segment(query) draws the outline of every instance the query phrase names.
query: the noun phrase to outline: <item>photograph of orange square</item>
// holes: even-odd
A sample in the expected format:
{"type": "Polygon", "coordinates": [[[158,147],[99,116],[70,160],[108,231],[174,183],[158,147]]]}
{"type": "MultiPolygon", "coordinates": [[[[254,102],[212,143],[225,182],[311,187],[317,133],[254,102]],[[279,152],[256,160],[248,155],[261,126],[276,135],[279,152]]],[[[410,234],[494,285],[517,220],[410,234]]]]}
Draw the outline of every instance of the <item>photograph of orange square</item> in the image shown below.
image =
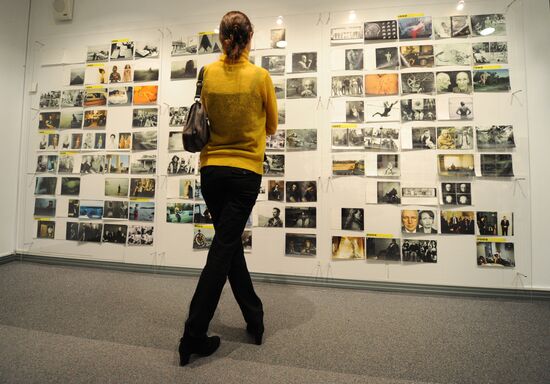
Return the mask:
{"type": "Polygon", "coordinates": [[[392,73],[390,74],[369,74],[365,75],[365,95],[368,96],[399,95],[398,74],[396,73],[392,73]]]}
{"type": "Polygon", "coordinates": [[[156,104],[158,95],[158,86],[135,86],[134,89],[134,96],[133,94],[134,105],[139,105],[156,104]]]}

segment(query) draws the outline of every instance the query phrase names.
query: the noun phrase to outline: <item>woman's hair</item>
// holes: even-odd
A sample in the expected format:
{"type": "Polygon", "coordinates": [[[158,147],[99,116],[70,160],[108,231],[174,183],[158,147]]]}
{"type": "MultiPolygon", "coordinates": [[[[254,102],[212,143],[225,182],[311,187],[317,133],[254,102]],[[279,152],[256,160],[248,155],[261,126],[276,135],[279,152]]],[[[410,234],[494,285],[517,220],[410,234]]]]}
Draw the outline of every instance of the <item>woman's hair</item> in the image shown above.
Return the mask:
{"type": "Polygon", "coordinates": [[[243,13],[239,11],[230,11],[224,15],[220,23],[219,32],[220,41],[224,52],[231,61],[235,61],[238,60],[248,43],[253,32],[253,27],[248,17],[243,13]]]}

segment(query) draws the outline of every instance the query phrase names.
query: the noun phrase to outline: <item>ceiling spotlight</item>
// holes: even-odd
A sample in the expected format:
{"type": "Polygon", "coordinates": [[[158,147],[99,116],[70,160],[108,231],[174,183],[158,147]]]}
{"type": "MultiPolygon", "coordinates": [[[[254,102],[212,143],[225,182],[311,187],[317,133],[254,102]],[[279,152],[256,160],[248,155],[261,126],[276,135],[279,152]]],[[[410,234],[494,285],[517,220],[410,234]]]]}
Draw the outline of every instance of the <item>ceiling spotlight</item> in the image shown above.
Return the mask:
{"type": "Polygon", "coordinates": [[[464,9],[465,5],[465,0],[459,0],[457,4],[456,8],[458,11],[462,11],[464,9]]]}
{"type": "Polygon", "coordinates": [[[215,29],[214,27],[214,32],[215,34],[219,34],[219,29],[217,26],[215,29]]]}
{"type": "Polygon", "coordinates": [[[348,19],[350,22],[355,21],[357,16],[355,11],[353,10],[352,10],[349,12],[348,19]]]}
{"type": "Polygon", "coordinates": [[[488,27],[478,32],[483,36],[487,36],[493,34],[495,32],[495,28],[493,27],[488,27]]]}
{"type": "Polygon", "coordinates": [[[287,41],[285,40],[281,40],[276,42],[276,47],[279,48],[285,48],[287,45],[287,41]]]}
{"type": "Polygon", "coordinates": [[[278,16],[276,20],[276,24],[278,25],[282,25],[283,23],[283,16],[278,16]]]}

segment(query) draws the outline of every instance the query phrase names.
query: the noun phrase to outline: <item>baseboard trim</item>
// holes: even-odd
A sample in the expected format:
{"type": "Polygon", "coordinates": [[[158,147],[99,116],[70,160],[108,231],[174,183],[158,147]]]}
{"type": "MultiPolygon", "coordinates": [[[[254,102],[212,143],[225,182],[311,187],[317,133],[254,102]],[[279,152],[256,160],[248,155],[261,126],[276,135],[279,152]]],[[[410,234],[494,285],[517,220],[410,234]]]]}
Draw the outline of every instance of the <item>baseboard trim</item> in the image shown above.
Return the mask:
{"type": "MultiPolygon", "coordinates": [[[[489,298],[550,300],[550,291],[531,289],[515,289],[453,286],[369,281],[329,278],[318,278],[306,276],[296,276],[262,273],[251,273],[252,279],[256,282],[260,282],[309,286],[346,289],[366,290],[386,292],[458,296],[465,296],[489,298]]],[[[134,264],[117,262],[43,256],[19,253],[13,255],[0,258],[0,264],[16,260],[26,262],[54,265],[94,268],[131,272],[186,276],[200,276],[201,269],[196,268],[134,264]]]]}
{"type": "Polygon", "coordinates": [[[13,254],[8,254],[0,256],[0,265],[3,264],[9,263],[10,262],[16,260],[16,254],[15,254],[11,253],[13,254]]]}

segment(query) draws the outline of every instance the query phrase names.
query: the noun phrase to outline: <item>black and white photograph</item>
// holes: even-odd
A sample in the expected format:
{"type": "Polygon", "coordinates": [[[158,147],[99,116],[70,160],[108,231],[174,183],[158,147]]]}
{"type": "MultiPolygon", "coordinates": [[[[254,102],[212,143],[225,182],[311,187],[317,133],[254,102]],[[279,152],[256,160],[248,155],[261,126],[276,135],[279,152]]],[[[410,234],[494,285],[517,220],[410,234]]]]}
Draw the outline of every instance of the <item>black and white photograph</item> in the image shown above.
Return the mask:
{"type": "Polygon", "coordinates": [[[95,200],[80,200],[79,209],[79,218],[84,219],[101,219],[103,215],[103,201],[95,200]]]}
{"type": "MultiPolygon", "coordinates": [[[[347,76],[333,76],[331,86],[331,97],[348,96],[355,96],[359,97],[363,96],[364,91],[363,82],[363,75],[349,75],[347,76]]],[[[288,98],[288,92],[287,95],[288,98]]]]}
{"type": "Polygon", "coordinates": [[[502,150],[515,148],[515,143],[513,129],[513,125],[495,125],[491,126],[476,126],[476,137],[478,150],[502,150]]]}
{"type": "Polygon", "coordinates": [[[89,151],[94,150],[95,144],[95,133],[93,132],[85,132],[83,135],[82,144],[81,148],[83,151],[87,150],[89,151]]]}
{"type": "Polygon", "coordinates": [[[436,72],[436,88],[438,94],[447,93],[458,93],[471,94],[473,90],[472,81],[472,74],[469,70],[467,71],[454,71],[436,72]]]}
{"type": "Polygon", "coordinates": [[[363,149],[366,144],[365,132],[369,128],[362,128],[357,123],[354,128],[347,128],[347,133],[348,145],[350,148],[354,148],[363,149]]]}
{"type": "Polygon", "coordinates": [[[386,21],[364,22],[364,39],[365,43],[372,41],[383,40],[397,40],[398,37],[397,22],[396,20],[384,20],[386,21]]]}
{"type": "Polygon", "coordinates": [[[500,212],[500,210],[497,214],[497,219],[498,227],[497,232],[498,236],[513,236],[515,227],[514,224],[514,216],[513,212],[500,212]]]}
{"type": "Polygon", "coordinates": [[[330,39],[331,45],[341,44],[345,44],[362,43],[364,36],[363,29],[363,25],[342,25],[340,26],[331,27],[330,32],[330,39]]]}
{"type": "Polygon", "coordinates": [[[69,81],[69,85],[72,86],[80,86],[84,84],[85,71],[85,67],[79,67],[75,68],[71,68],[70,72],[69,81]]]}
{"type": "Polygon", "coordinates": [[[176,202],[167,202],[167,210],[166,223],[180,223],[184,224],[193,222],[193,204],[176,202]]]}
{"type": "Polygon", "coordinates": [[[284,28],[279,28],[270,30],[271,44],[270,43],[271,48],[276,49],[283,49],[285,48],[287,44],[286,37],[286,29],[284,28]]]}
{"type": "MultiPolygon", "coordinates": [[[[399,128],[390,128],[374,126],[375,127],[365,127],[363,130],[363,145],[365,149],[381,151],[398,151],[400,142],[399,137],[399,128]]],[[[350,145],[353,140],[350,129],[350,145]]]]}
{"type": "Polygon", "coordinates": [[[104,192],[105,196],[110,197],[128,197],[129,187],[129,178],[106,178],[104,182],[105,184],[104,192]]]}
{"type": "Polygon", "coordinates": [[[437,211],[426,209],[419,210],[415,209],[403,209],[401,212],[401,232],[405,234],[437,234],[438,232],[437,219],[437,211]]]}
{"type": "Polygon", "coordinates": [[[154,239],[154,226],[134,225],[130,225],[128,228],[128,238],[127,242],[128,246],[149,246],[153,245],[154,239]]]}
{"type": "Polygon", "coordinates": [[[387,182],[377,181],[377,200],[378,204],[401,204],[401,188],[399,182],[387,182]]]}
{"type": "Polygon", "coordinates": [[[48,145],[48,141],[49,135],[53,135],[51,134],[41,134],[38,146],[38,150],[41,151],[47,150],[48,145]]]}
{"type": "Polygon", "coordinates": [[[351,123],[363,123],[365,118],[364,113],[364,101],[346,101],[346,122],[351,123]]]}
{"type": "Polygon", "coordinates": [[[482,15],[472,15],[471,18],[472,34],[475,36],[506,36],[506,22],[504,14],[484,14],[482,15]]]}
{"type": "Polygon", "coordinates": [[[198,43],[199,39],[197,35],[192,35],[194,36],[181,37],[178,39],[172,40],[171,56],[177,56],[192,55],[197,54],[198,47],[198,43]]]}
{"type": "Polygon", "coordinates": [[[414,149],[423,150],[436,149],[436,127],[411,127],[412,139],[412,148],[414,149]]]}
{"type": "Polygon", "coordinates": [[[99,128],[105,128],[107,123],[108,110],[85,110],[84,114],[84,118],[83,127],[92,129],[99,128]]]}
{"type": "Polygon", "coordinates": [[[60,120],[61,112],[40,112],[38,118],[39,122],[38,123],[38,130],[52,130],[59,129],[60,124],[60,120]]]}
{"type": "Polygon", "coordinates": [[[204,200],[202,193],[201,184],[200,178],[194,180],[194,199],[197,200],[204,200]]]}
{"type": "Polygon", "coordinates": [[[78,231],[79,223],[77,222],[67,222],[66,225],[66,231],[65,240],[72,241],[78,241],[78,231]]]}
{"type": "Polygon", "coordinates": [[[286,206],[285,209],[285,227],[290,228],[316,228],[317,215],[315,207],[298,207],[286,206]]]}
{"type": "Polygon", "coordinates": [[[284,187],[284,182],[281,180],[268,180],[268,192],[267,197],[268,195],[268,200],[273,201],[285,202],[284,201],[285,190],[284,187]]]}
{"type": "Polygon", "coordinates": [[[87,49],[87,57],[86,62],[105,62],[109,60],[110,52],[110,48],[108,44],[102,44],[104,45],[88,46],[87,49]]]}
{"type": "Polygon", "coordinates": [[[73,89],[71,90],[63,90],[61,98],[61,108],[81,107],[83,106],[84,90],[82,89],[73,89]]]}
{"type": "Polygon", "coordinates": [[[189,107],[185,106],[170,106],[169,111],[169,126],[172,127],[180,126],[184,126],[187,116],[189,109],[189,107]]]}
{"type": "Polygon", "coordinates": [[[383,122],[400,121],[401,117],[401,110],[399,102],[399,99],[389,98],[386,99],[382,98],[375,99],[368,99],[366,102],[366,107],[367,111],[366,116],[366,122],[383,122]]]}
{"type": "Polygon", "coordinates": [[[472,44],[472,48],[474,63],[475,65],[498,64],[508,64],[508,48],[506,42],[480,42],[472,44]]]}
{"type": "Polygon", "coordinates": [[[427,39],[431,38],[432,34],[432,20],[431,16],[425,16],[421,17],[415,17],[401,18],[398,20],[399,30],[399,39],[427,39]]]}
{"type": "Polygon", "coordinates": [[[451,31],[452,37],[468,37],[471,33],[469,15],[457,15],[455,16],[451,16],[451,31]]]}
{"type": "Polygon", "coordinates": [[[437,127],[437,148],[445,150],[469,150],[473,149],[473,128],[470,126],[464,126],[460,127],[437,127]]]}
{"type": "Polygon", "coordinates": [[[285,233],[285,255],[290,256],[316,256],[316,235],[312,234],[285,233]]]}
{"type": "Polygon", "coordinates": [[[113,174],[127,174],[129,171],[129,155],[107,154],[105,157],[105,165],[106,173],[113,174]]]}
{"type": "Polygon", "coordinates": [[[276,97],[278,99],[284,99],[286,98],[286,94],[285,79],[283,78],[275,78],[273,79],[272,79],[276,97]]]}
{"type": "Polygon", "coordinates": [[[102,236],[102,230],[103,224],[99,223],[88,223],[80,222],[79,225],[78,237],[78,241],[83,242],[96,242],[100,243],[102,236]]]}
{"type": "Polygon", "coordinates": [[[150,82],[159,80],[159,63],[156,61],[142,61],[135,65],[134,74],[133,78],[134,82],[150,82]]]}
{"type": "Polygon", "coordinates": [[[417,98],[413,99],[401,99],[401,118],[402,122],[415,121],[432,121],[436,120],[436,107],[435,98],[417,98]]]}
{"type": "Polygon", "coordinates": [[[473,80],[474,88],[475,92],[506,92],[510,91],[510,78],[508,69],[495,69],[493,70],[474,70],[473,80]]]}
{"type": "Polygon", "coordinates": [[[425,68],[434,66],[434,52],[433,45],[408,45],[406,46],[401,46],[400,48],[401,69],[410,68],[425,68]]]}
{"type": "Polygon", "coordinates": [[[58,159],[58,155],[40,155],[37,157],[36,170],[35,168],[36,173],[55,173],[57,168],[58,159]]]}
{"type": "Polygon", "coordinates": [[[157,154],[132,154],[131,159],[131,163],[130,174],[156,174],[156,162],[157,154]]]}
{"type": "Polygon", "coordinates": [[[281,101],[282,102],[278,102],[278,112],[277,110],[278,116],[278,124],[280,125],[284,125],[286,122],[286,110],[285,103],[281,101]]]}
{"type": "Polygon", "coordinates": [[[113,40],[111,43],[110,60],[132,60],[134,57],[134,42],[126,40],[113,40]]]}
{"type": "Polygon", "coordinates": [[[87,87],[85,91],[85,95],[83,105],[84,107],[88,107],[103,106],[107,105],[107,97],[108,93],[107,88],[94,86],[92,87],[87,87]]]}
{"type": "Polygon", "coordinates": [[[401,73],[401,91],[403,95],[414,94],[434,94],[434,72],[408,72],[406,73],[401,73]]]}
{"type": "Polygon", "coordinates": [[[58,173],[73,173],[74,169],[74,158],[75,156],[71,154],[63,154],[59,156],[58,173]]]}
{"type": "Polygon", "coordinates": [[[37,233],[36,237],[39,239],[54,239],[55,237],[55,221],[43,220],[38,220],[37,223],[37,233]]]}
{"type": "Polygon", "coordinates": [[[364,231],[364,208],[341,208],[341,230],[364,231]]]}
{"type": "Polygon", "coordinates": [[[104,173],[104,169],[105,155],[83,155],[81,159],[80,172],[82,174],[99,174],[104,173]]]}
{"type": "Polygon", "coordinates": [[[132,104],[133,88],[132,86],[124,86],[120,87],[113,87],[109,88],[108,97],[108,106],[127,106],[132,104]]]}
{"type": "Polygon", "coordinates": [[[332,236],[331,253],[331,260],[365,260],[365,237],[345,236],[332,236]]]}
{"type": "Polygon", "coordinates": [[[167,175],[194,175],[197,171],[197,155],[187,152],[180,152],[182,153],[173,154],[167,168],[167,175]]]}
{"type": "Polygon", "coordinates": [[[47,91],[49,92],[44,92],[40,94],[39,104],[39,108],[44,109],[57,109],[60,107],[61,91],[47,91]]]}
{"type": "Polygon", "coordinates": [[[60,124],[59,129],[78,129],[82,128],[83,120],[83,110],[62,110],[60,118],[60,124]]]}
{"type": "Polygon", "coordinates": [[[56,191],[57,181],[57,177],[36,177],[34,195],[55,195],[56,191]]]}
{"type": "Polygon", "coordinates": [[[313,151],[317,150],[317,129],[286,129],[286,151],[313,151]]]}
{"type": "Polygon", "coordinates": [[[399,69],[399,56],[397,47],[384,47],[380,48],[376,48],[375,52],[376,62],[376,69],[385,70],[392,70],[399,69]]]}
{"type": "Polygon", "coordinates": [[[124,201],[116,200],[118,201],[111,200],[107,200],[104,202],[104,206],[103,219],[121,219],[128,220],[128,201],[124,201]]]}
{"type": "Polygon", "coordinates": [[[365,163],[364,159],[332,159],[332,176],[365,176],[365,163]]]}
{"type": "Polygon", "coordinates": [[[184,150],[183,143],[183,133],[180,129],[180,131],[170,131],[168,137],[168,150],[171,151],[182,151],[184,150]]]}
{"type": "Polygon", "coordinates": [[[480,154],[481,175],[484,177],[514,177],[512,156],[511,154],[480,154]]]}
{"type": "Polygon", "coordinates": [[[130,197],[134,197],[138,198],[141,197],[150,198],[154,198],[155,194],[155,178],[131,178],[130,185],[130,197]]]}
{"type": "Polygon", "coordinates": [[[418,262],[437,263],[437,240],[419,240],[403,239],[402,249],[402,262],[418,262]]]}
{"type": "MultiPolygon", "coordinates": [[[[60,134],[60,138],[59,140],[60,146],[60,150],[64,150],[63,151],[67,150],[71,148],[71,134],[67,132],[65,132],[60,134]]],[[[65,155],[67,154],[62,154],[65,155]]]]}
{"type": "Polygon", "coordinates": [[[433,32],[435,39],[442,39],[451,38],[451,18],[448,16],[441,17],[433,17],[433,32]]]}
{"type": "Polygon", "coordinates": [[[143,128],[158,127],[158,108],[137,108],[132,110],[132,127],[137,128],[143,128]]]}
{"type": "Polygon", "coordinates": [[[377,154],[377,172],[378,176],[389,177],[395,177],[400,176],[400,171],[399,154],[377,154]]]}
{"type": "Polygon", "coordinates": [[[198,42],[198,46],[197,50],[198,54],[220,53],[221,51],[219,36],[217,33],[200,33],[198,37],[199,41],[198,42]]]}
{"type": "Polygon", "coordinates": [[[259,227],[274,228],[282,228],[284,225],[283,219],[281,211],[281,206],[266,205],[262,205],[257,207],[257,224],[259,227]]]}
{"type": "Polygon", "coordinates": [[[196,60],[192,59],[186,59],[188,60],[174,61],[171,62],[171,75],[170,80],[188,79],[195,79],[197,76],[197,64],[196,60]]]}
{"type": "Polygon", "coordinates": [[[151,202],[131,201],[129,204],[129,221],[146,221],[153,222],[154,220],[155,202],[151,202]]]}
{"type": "Polygon", "coordinates": [[[285,184],[286,198],[286,202],[296,203],[297,202],[317,202],[317,181],[286,181],[285,184]]]}
{"type": "Polygon", "coordinates": [[[401,261],[401,249],[400,245],[401,239],[397,238],[388,238],[366,237],[366,256],[367,260],[376,261],[401,261]]]}
{"type": "Polygon", "coordinates": [[[132,132],[132,150],[137,151],[157,150],[157,130],[148,131],[132,132]]]}
{"type": "Polygon", "coordinates": [[[486,236],[496,236],[498,230],[497,211],[476,211],[476,221],[479,235],[486,236]]]}
{"type": "Polygon", "coordinates": [[[457,211],[441,210],[441,233],[444,234],[469,235],[475,235],[475,212],[471,211],[457,211]]]}
{"type": "MultiPolygon", "coordinates": [[[[463,96],[459,97],[450,97],[448,101],[449,104],[448,117],[451,120],[462,120],[460,121],[470,120],[474,119],[474,104],[472,96],[463,96]]],[[[444,118],[440,113],[440,119],[443,120],[444,118]]]]}
{"type": "Polygon", "coordinates": [[[508,242],[487,242],[477,241],[476,245],[477,251],[477,265],[481,267],[506,267],[511,268],[515,267],[514,243],[508,242]]]}
{"type": "Polygon", "coordinates": [[[301,52],[299,53],[292,53],[292,73],[309,72],[317,72],[317,52],[301,52]]]}
{"type": "Polygon", "coordinates": [[[34,208],[34,216],[41,217],[54,217],[56,212],[56,198],[36,198],[34,208]]]}
{"type": "Polygon", "coordinates": [[[194,203],[193,216],[193,222],[196,224],[200,223],[203,224],[212,224],[213,222],[210,212],[205,203],[196,203],[195,205],[194,203]]]}
{"type": "Polygon", "coordinates": [[[445,182],[441,184],[442,200],[442,205],[472,205],[471,184],[470,182],[459,182],[457,183],[445,182]]]}
{"type": "Polygon", "coordinates": [[[411,198],[433,198],[437,196],[437,193],[436,188],[428,187],[402,187],[401,192],[402,190],[402,197],[411,198]]]}
{"type": "Polygon", "coordinates": [[[103,224],[103,231],[102,242],[106,243],[125,244],[127,236],[127,225],[119,224],[103,224]]]}
{"type": "Polygon", "coordinates": [[[78,199],[69,199],[68,202],[67,213],[69,218],[78,218],[80,215],[80,200],[78,199]]]}
{"type": "Polygon", "coordinates": [[[61,195],[65,195],[78,196],[80,193],[80,178],[78,177],[62,177],[61,180],[61,195]]]}
{"type": "Polygon", "coordinates": [[[458,155],[442,154],[438,154],[438,168],[440,176],[451,177],[471,177],[475,176],[474,160],[474,156],[471,154],[462,154],[458,155]]]}
{"type": "Polygon", "coordinates": [[[435,66],[470,66],[472,62],[471,44],[465,43],[458,43],[454,44],[439,44],[434,46],[434,50],[435,66]]]}
{"type": "Polygon", "coordinates": [[[317,77],[306,77],[304,78],[287,78],[286,89],[287,99],[314,98],[318,97],[317,96],[317,77]]]}
{"type": "Polygon", "coordinates": [[[263,172],[264,176],[284,176],[285,168],[285,155],[281,154],[266,154],[263,164],[263,172]]]}
{"type": "Polygon", "coordinates": [[[193,244],[192,246],[194,250],[205,250],[209,249],[212,243],[215,233],[214,227],[211,223],[210,225],[206,224],[195,224],[194,227],[193,244]]]}
{"type": "Polygon", "coordinates": [[[284,151],[285,147],[285,130],[277,130],[275,134],[271,135],[266,135],[266,145],[265,149],[271,151],[275,150],[284,151]]]}
{"type": "Polygon", "coordinates": [[[134,53],[135,59],[152,58],[158,58],[160,54],[160,41],[136,41],[135,44],[135,51],[134,53]]]}
{"type": "Polygon", "coordinates": [[[349,71],[360,70],[364,70],[364,53],[363,49],[345,49],[345,70],[351,70],[349,71]]]}
{"type": "MultiPolygon", "coordinates": [[[[47,137],[47,141],[46,145],[43,149],[50,151],[53,150],[58,150],[60,145],[59,138],[59,134],[48,134],[47,137]]],[[[40,146],[42,150],[42,146],[43,144],[41,141],[40,146]]],[[[47,135],[42,135],[45,136],[47,135]]]]}

